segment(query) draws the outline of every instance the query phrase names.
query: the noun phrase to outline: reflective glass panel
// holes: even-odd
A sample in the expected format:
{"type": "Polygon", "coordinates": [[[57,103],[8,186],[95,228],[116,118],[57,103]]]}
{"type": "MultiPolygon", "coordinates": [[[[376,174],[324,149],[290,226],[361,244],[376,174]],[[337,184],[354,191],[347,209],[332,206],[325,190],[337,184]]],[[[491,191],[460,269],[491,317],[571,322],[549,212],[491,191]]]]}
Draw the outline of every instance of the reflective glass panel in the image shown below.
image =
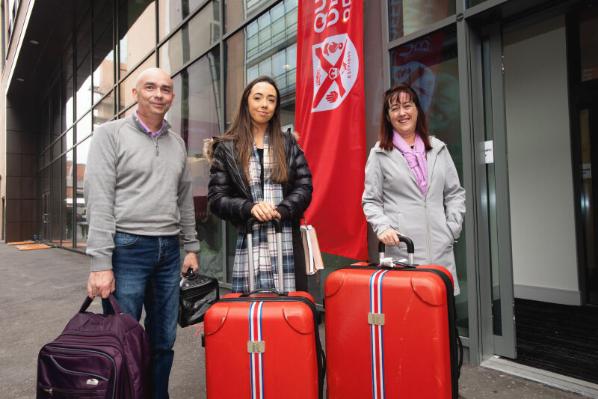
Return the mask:
{"type": "Polygon", "coordinates": [[[60,118],[58,120],[62,122],[59,129],[53,129],[56,131],[54,132],[63,131],[71,126],[72,126],[74,115],[73,113],[74,109],[74,100],[73,91],[74,85],[73,76],[72,76],[63,82],[63,88],[61,92],[61,109],[53,107],[53,112],[56,111],[57,113],[53,114],[53,118],[54,117],[60,118]]]}
{"type": "Polygon", "coordinates": [[[580,22],[579,30],[581,69],[581,78],[582,82],[598,79],[598,51],[596,51],[598,48],[598,12],[595,10],[584,17],[580,22]]]}
{"type": "Polygon", "coordinates": [[[51,225],[51,242],[57,245],[60,245],[63,232],[64,218],[62,217],[63,213],[62,198],[65,192],[63,180],[64,169],[63,165],[65,157],[63,156],[52,163],[51,168],[50,213],[49,218],[51,225]]]}
{"type": "Polygon", "coordinates": [[[62,216],[63,216],[64,233],[62,239],[62,246],[71,248],[73,244],[73,211],[74,207],[73,198],[73,150],[67,152],[64,158],[65,184],[65,191],[62,216]]]}
{"type": "Polygon", "coordinates": [[[51,211],[50,196],[50,190],[51,168],[52,167],[48,166],[43,169],[40,174],[41,178],[40,186],[41,192],[41,234],[42,240],[47,241],[51,241],[51,234],[50,230],[51,228],[50,215],[51,211]]]}
{"type": "Polygon", "coordinates": [[[73,129],[69,129],[66,133],[64,137],[64,144],[65,142],[64,148],[66,149],[70,149],[73,147],[74,143],[74,131],[73,129]]]}
{"type": "Polygon", "coordinates": [[[88,223],[87,214],[84,196],[84,177],[90,141],[90,137],[77,145],[76,149],[76,161],[75,176],[76,188],[75,193],[76,203],[75,226],[77,248],[83,250],[86,248],[86,244],[88,233],[88,223]]]}
{"type": "MultiPolygon", "coordinates": [[[[244,21],[255,15],[263,5],[267,4],[271,0],[224,0],[225,26],[225,31],[228,32],[235,29],[237,27],[244,21]]],[[[285,1],[285,3],[297,3],[297,0],[285,1]]]]}
{"type": "Polygon", "coordinates": [[[135,102],[133,97],[132,90],[135,87],[136,81],[141,72],[146,69],[152,67],[156,66],[155,54],[153,55],[141,65],[122,82],[119,86],[119,97],[120,95],[119,111],[127,107],[135,102]]]}
{"type": "Polygon", "coordinates": [[[110,92],[108,96],[104,97],[104,99],[94,107],[93,112],[93,121],[94,127],[112,119],[115,115],[114,92],[110,92]]]}
{"type": "Polygon", "coordinates": [[[113,41],[113,17],[112,12],[113,0],[96,0],[94,3],[94,10],[93,29],[94,33],[93,46],[93,104],[97,103],[101,98],[113,88],[115,80],[114,75],[115,71],[113,41]]]}
{"type": "Polygon", "coordinates": [[[390,41],[415,32],[449,16],[455,14],[455,8],[456,4],[455,0],[388,0],[389,31],[390,41]]]}
{"type": "MultiPolygon", "coordinates": [[[[77,28],[76,37],[76,85],[77,89],[76,96],[76,119],[78,119],[86,113],[90,108],[92,103],[92,99],[91,48],[91,12],[88,8],[77,28]]],[[[81,2],[83,5],[85,2],[81,2]]]]}
{"type": "MultiPolygon", "coordinates": [[[[404,83],[411,85],[418,94],[422,107],[428,119],[430,132],[446,143],[458,171],[461,182],[463,185],[463,166],[460,121],[460,108],[456,33],[454,29],[437,32],[391,50],[390,54],[391,76],[392,85],[404,83]]],[[[466,234],[464,230],[454,248],[458,276],[462,294],[456,297],[457,313],[457,322],[461,335],[468,336],[468,319],[466,253],[465,240],[466,234]]]]}
{"type": "Polygon", "coordinates": [[[119,0],[119,41],[120,71],[121,77],[133,68],[155,47],[156,27],[156,12],[155,1],[145,0],[127,1],[123,0],[119,0]]]}
{"type": "Polygon", "coordinates": [[[256,77],[262,75],[269,75],[276,81],[281,93],[281,106],[291,108],[294,114],[294,101],[296,66],[297,1],[285,1],[277,4],[258,18],[250,23],[242,30],[227,40],[226,46],[227,62],[226,97],[227,101],[226,114],[227,127],[231,122],[238,107],[238,102],[245,85],[256,77]]]}
{"type": "Polygon", "coordinates": [[[62,131],[71,126],[74,121],[74,81],[73,66],[74,62],[73,55],[73,42],[69,40],[64,50],[62,62],[62,77],[61,82],[62,86],[60,91],[61,95],[61,99],[60,103],[62,111],[61,112],[61,131],[62,131]]]}
{"type": "Polygon", "coordinates": [[[468,0],[468,6],[471,7],[482,3],[488,0],[468,0]]]}
{"type": "MultiPolygon", "coordinates": [[[[160,40],[162,39],[182,22],[186,18],[195,11],[198,7],[206,2],[206,0],[159,0],[159,34],[160,40]]],[[[216,18],[216,20],[220,20],[220,18],[216,18]]],[[[216,8],[219,9],[219,4],[216,8]]],[[[218,3],[220,2],[216,1],[214,2],[218,3]]]]}
{"type": "Polygon", "coordinates": [[[76,125],[76,142],[80,142],[84,140],[89,137],[92,133],[92,112],[88,112],[76,125]]]}
{"type": "Polygon", "coordinates": [[[197,14],[165,43],[160,49],[159,53],[160,59],[160,66],[170,72],[174,72],[181,68],[184,64],[204,53],[208,48],[219,40],[220,36],[220,22],[218,16],[217,3],[210,3],[197,14]]]}
{"type": "Polygon", "coordinates": [[[208,212],[207,205],[207,197],[209,173],[209,162],[206,156],[204,146],[211,138],[220,134],[221,130],[219,124],[221,112],[220,102],[219,51],[212,51],[175,76],[174,83],[175,99],[167,117],[172,126],[173,130],[181,135],[187,144],[188,154],[187,162],[193,181],[193,196],[198,236],[201,242],[200,261],[202,272],[224,280],[222,241],[222,223],[218,218],[208,212]]]}
{"type": "MultiPolygon", "coordinates": [[[[61,125],[61,119],[63,110],[61,106],[61,97],[58,84],[54,84],[51,91],[49,96],[50,106],[49,125],[51,132],[51,138],[54,139],[60,136],[64,131],[61,125]]],[[[70,116],[72,117],[72,113],[70,116]]]]}

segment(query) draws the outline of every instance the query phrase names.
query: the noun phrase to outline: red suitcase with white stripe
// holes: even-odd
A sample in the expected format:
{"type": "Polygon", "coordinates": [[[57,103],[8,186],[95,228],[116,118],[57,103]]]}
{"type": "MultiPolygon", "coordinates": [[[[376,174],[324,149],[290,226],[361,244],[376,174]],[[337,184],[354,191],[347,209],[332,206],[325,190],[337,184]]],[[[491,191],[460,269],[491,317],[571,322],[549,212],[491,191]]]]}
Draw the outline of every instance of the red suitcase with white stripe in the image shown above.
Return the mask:
{"type": "MultiPolygon", "coordinates": [[[[323,398],[324,361],[318,333],[317,316],[313,298],[307,292],[294,292],[283,294],[266,291],[248,295],[228,294],[207,310],[204,320],[207,398],[212,399],[232,399],[295,398],[300,399],[323,398]]],[[[279,271],[278,276],[282,277],[282,259],[280,225],[276,223],[279,271]]],[[[248,253],[252,254],[251,220],[248,224],[248,253]]],[[[251,277],[253,266],[253,255],[249,259],[251,277]]],[[[250,279],[250,290],[254,288],[253,279],[250,279]]]]}
{"type": "MultiPolygon", "coordinates": [[[[328,276],[325,285],[327,376],[328,398],[382,399],[386,398],[453,399],[458,398],[458,377],[459,367],[452,278],[446,268],[430,265],[413,267],[413,242],[405,236],[400,239],[408,245],[409,265],[389,263],[389,266],[356,266],[339,269],[328,276]]],[[[380,256],[384,258],[384,246],[380,245],[380,256]]]]}

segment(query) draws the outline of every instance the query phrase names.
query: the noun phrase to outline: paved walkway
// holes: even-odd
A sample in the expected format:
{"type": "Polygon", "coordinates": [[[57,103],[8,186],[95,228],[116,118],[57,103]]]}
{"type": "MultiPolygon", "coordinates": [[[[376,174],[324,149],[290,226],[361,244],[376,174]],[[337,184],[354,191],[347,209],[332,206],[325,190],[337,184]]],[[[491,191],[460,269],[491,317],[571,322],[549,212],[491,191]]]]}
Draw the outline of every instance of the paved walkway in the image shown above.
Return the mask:
{"type": "MultiPolygon", "coordinates": [[[[79,308],[85,297],[85,284],[88,273],[88,261],[83,255],[59,249],[32,251],[19,251],[0,242],[0,343],[0,396],[4,399],[35,398],[35,390],[37,353],[43,344],[52,340],[61,332],[65,324],[79,308]]],[[[468,399],[524,399],[581,398],[581,396],[561,391],[484,368],[464,365],[460,382],[461,398],[468,399]]],[[[174,367],[171,378],[171,398],[176,399],[205,398],[204,354],[200,342],[201,329],[194,326],[179,330],[175,351],[174,367]]],[[[101,312],[100,300],[95,300],[90,310],[101,312]]]]}

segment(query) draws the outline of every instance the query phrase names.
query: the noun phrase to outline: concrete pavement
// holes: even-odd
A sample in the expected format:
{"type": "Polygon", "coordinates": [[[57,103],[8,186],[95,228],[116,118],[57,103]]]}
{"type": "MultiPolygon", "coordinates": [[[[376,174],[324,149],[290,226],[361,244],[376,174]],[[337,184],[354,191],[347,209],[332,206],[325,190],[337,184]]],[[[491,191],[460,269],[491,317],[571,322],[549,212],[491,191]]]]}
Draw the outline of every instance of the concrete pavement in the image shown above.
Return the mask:
{"type": "MultiPolygon", "coordinates": [[[[85,284],[88,273],[88,261],[83,255],[60,249],[52,249],[33,251],[18,251],[13,247],[0,243],[0,343],[0,397],[4,399],[15,399],[34,398],[35,394],[37,354],[42,345],[54,339],[62,330],[67,322],[78,310],[85,297],[85,284]]],[[[464,365],[460,382],[460,397],[466,399],[507,399],[521,398],[525,399],[582,398],[582,396],[562,391],[485,368],[464,365]]],[[[179,329],[175,349],[175,357],[170,386],[171,398],[176,399],[205,398],[205,381],[203,355],[200,339],[201,325],[179,329]]],[[[101,312],[100,300],[95,300],[90,311],[101,312]]]]}

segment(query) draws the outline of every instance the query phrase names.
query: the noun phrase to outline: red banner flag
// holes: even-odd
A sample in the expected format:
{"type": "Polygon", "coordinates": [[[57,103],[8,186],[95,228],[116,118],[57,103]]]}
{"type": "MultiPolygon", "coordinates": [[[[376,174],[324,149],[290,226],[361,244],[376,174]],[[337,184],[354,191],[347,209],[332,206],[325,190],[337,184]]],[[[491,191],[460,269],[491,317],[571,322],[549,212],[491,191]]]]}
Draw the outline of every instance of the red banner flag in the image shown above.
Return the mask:
{"type": "Polygon", "coordinates": [[[361,0],[301,0],[298,9],[297,74],[296,85],[296,109],[295,124],[313,176],[314,191],[312,202],[305,216],[307,222],[314,225],[317,229],[320,246],[323,252],[356,259],[367,259],[367,226],[361,205],[361,198],[363,191],[366,154],[365,145],[365,119],[363,49],[363,4],[361,0]]]}

